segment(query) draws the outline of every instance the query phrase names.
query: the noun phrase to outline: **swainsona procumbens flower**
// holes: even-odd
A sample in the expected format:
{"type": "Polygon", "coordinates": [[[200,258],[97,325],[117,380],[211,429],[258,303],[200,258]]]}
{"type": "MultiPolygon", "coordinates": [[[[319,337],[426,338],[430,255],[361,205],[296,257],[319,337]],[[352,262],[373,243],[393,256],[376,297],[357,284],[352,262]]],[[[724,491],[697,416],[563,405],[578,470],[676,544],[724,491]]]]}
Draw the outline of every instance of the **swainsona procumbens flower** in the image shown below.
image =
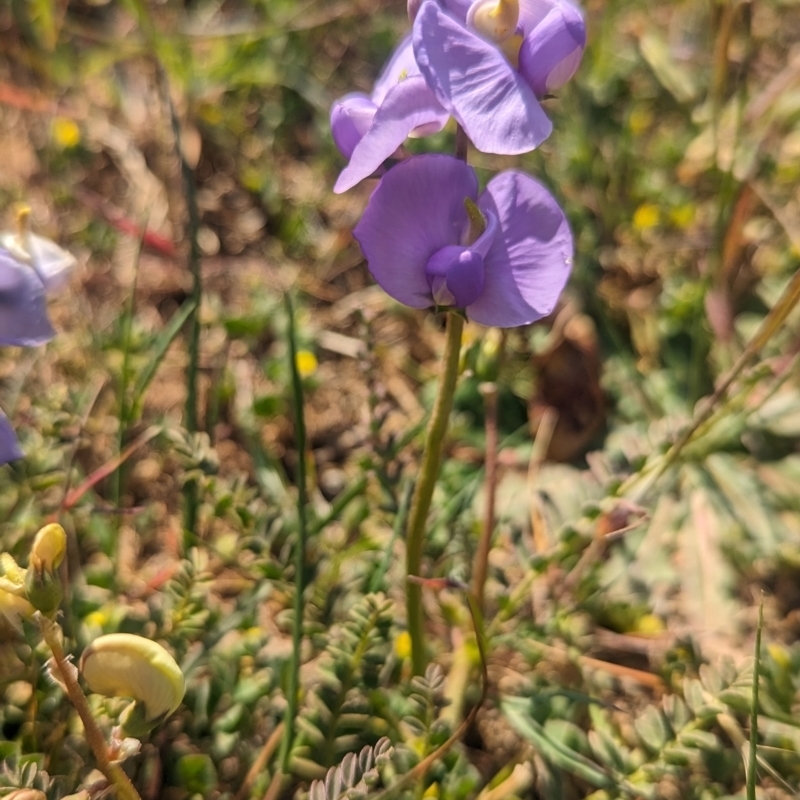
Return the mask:
{"type": "Polygon", "coordinates": [[[475,171],[462,161],[446,155],[422,155],[407,160],[392,168],[381,180],[354,232],[374,278],[391,297],[416,309],[434,306],[464,309],[471,320],[487,326],[512,327],[533,322],[551,313],[567,279],[572,265],[573,240],[565,215],[551,194],[532,177],[517,171],[506,171],[493,178],[480,196],[475,171]]]}
{"type": "MultiPolygon", "coordinates": [[[[46,293],[61,286],[69,270],[75,263],[73,256],[48,240],[31,234],[21,225],[20,233],[0,233],[0,345],[15,346],[35,346],[48,342],[55,334],[47,314],[46,293]]],[[[0,411],[0,465],[22,456],[11,425],[0,411]]]]}
{"type": "Polygon", "coordinates": [[[371,95],[353,93],[339,99],[332,106],[330,118],[333,139],[339,150],[350,162],[340,175],[334,188],[337,193],[344,192],[376,171],[387,158],[391,157],[408,136],[426,136],[441,130],[450,116],[440,104],[422,76],[414,58],[410,34],[393,53],[375,84],[371,95]]]}
{"type": "Polygon", "coordinates": [[[568,82],[578,67],[586,41],[585,25],[580,10],[568,0],[475,0],[470,4],[448,0],[423,0],[422,4],[409,3],[409,12],[414,16],[413,47],[418,67],[439,101],[459,122],[476,148],[484,152],[513,155],[533,150],[551,134],[552,126],[538,100],[568,82]]]}

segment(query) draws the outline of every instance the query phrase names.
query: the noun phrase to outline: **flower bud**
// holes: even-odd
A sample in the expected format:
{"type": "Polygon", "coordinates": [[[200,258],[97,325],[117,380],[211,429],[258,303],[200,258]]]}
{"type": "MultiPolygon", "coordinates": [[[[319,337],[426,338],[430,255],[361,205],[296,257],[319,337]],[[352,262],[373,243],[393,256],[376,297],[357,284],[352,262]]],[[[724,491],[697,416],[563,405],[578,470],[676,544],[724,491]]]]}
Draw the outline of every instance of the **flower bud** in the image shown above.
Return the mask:
{"type": "Polygon", "coordinates": [[[497,382],[502,354],[503,332],[497,328],[490,328],[482,338],[476,362],[475,375],[483,382],[497,382]]]}
{"type": "Polygon", "coordinates": [[[67,542],[65,531],[61,525],[55,523],[44,526],[37,534],[31,548],[29,567],[41,572],[45,571],[53,573],[58,569],[65,555],[67,542]]]}
{"type": "Polygon", "coordinates": [[[172,656],[158,643],[137,635],[118,633],[98,637],[84,652],[80,661],[80,670],[91,691],[110,697],[129,697],[137,701],[124,712],[122,722],[124,733],[131,735],[142,735],[159,721],[174,712],[182,701],[185,689],[183,674],[172,656]]]}
{"type": "Polygon", "coordinates": [[[57,570],[63,560],[66,549],[66,533],[60,525],[54,523],[46,526],[38,532],[31,549],[28,569],[25,578],[25,593],[28,600],[35,608],[45,614],[52,614],[59,606],[63,597],[63,588],[57,570]]]}

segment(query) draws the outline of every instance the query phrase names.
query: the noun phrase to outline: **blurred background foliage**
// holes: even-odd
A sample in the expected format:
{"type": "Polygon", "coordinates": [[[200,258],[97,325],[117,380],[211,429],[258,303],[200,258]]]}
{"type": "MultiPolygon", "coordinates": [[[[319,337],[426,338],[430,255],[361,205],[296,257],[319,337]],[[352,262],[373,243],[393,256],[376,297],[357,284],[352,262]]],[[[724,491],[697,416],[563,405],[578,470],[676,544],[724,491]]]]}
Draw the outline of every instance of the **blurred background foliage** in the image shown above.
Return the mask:
{"type": "MultiPolygon", "coordinates": [[[[342,163],[328,135],[327,115],[332,99],[369,85],[409,24],[400,0],[197,0],[11,0],[0,7],[0,203],[8,228],[16,200],[31,203],[35,230],[74,251],[82,265],[51,309],[59,335],[46,349],[0,351],[0,401],[18,429],[27,458],[0,469],[0,546],[24,561],[30,538],[54,514],[71,536],[62,623],[74,654],[103,632],[133,631],[168,644],[188,678],[185,705],[125,763],[143,798],[360,797],[393,783],[444,741],[479,697],[466,605],[456,592],[425,595],[436,667],[412,680],[403,625],[403,522],[443,340],[438,320],[398,306],[373,287],[351,232],[371,190],[366,184],[341,197],[329,190],[342,163]],[[293,550],[298,532],[295,481],[300,457],[309,467],[311,492],[301,699],[289,777],[275,781],[292,643],[293,550]],[[295,447],[282,291],[294,292],[309,446],[303,455],[295,447]],[[197,311],[201,323],[198,430],[186,424],[188,320],[197,311]],[[202,292],[199,310],[192,299],[189,210],[196,203],[202,292]],[[196,488],[197,524],[184,533],[181,511],[186,484],[196,488]],[[179,148],[192,172],[192,191],[181,184],[179,148]]],[[[516,164],[543,180],[566,207],[578,245],[571,286],[551,319],[502,339],[468,325],[453,424],[425,552],[426,574],[468,580],[486,503],[484,464],[487,383],[498,396],[497,529],[490,560],[486,621],[490,696],[463,741],[404,794],[416,798],[744,798],[756,613],[763,592],[765,620],[757,720],[759,797],[795,797],[800,783],[800,593],[799,317],[794,311],[769,335],[677,456],[664,457],[708,395],[735,364],[800,265],[800,7],[795,0],[590,0],[584,5],[590,39],[579,74],[547,105],[555,133],[538,151],[516,160],[470,153],[479,174],[516,164]]],[[[38,788],[55,800],[85,786],[94,797],[103,791],[74,713],[41,669],[46,655],[33,633],[3,626],[0,644],[0,797],[19,787],[38,788]]],[[[408,146],[414,153],[453,145],[452,128],[408,146]]],[[[122,706],[91,697],[98,718],[109,730],[122,706]]]]}

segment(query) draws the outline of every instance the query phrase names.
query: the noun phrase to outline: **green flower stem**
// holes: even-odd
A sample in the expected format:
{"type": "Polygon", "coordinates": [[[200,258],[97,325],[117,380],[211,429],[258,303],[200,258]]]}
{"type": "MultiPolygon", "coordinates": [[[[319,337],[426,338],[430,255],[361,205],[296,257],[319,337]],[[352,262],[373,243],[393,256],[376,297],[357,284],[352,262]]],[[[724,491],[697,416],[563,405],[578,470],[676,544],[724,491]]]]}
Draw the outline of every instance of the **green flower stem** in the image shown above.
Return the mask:
{"type": "Polygon", "coordinates": [[[53,655],[55,666],[65,690],[82,721],[87,741],[95,756],[98,768],[115,788],[119,800],[141,800],[140,796],[127,775],[119,764],[112,761],[109,756],[107,743],[93,716],[87,700],[76,679],[77,669],[68,662],[60,641],[58,626],[51,620],[39,614],[39,624],[42,635],[53,655]]]}
{"type": "Polygon", "coordinates": [[[289,365],[292,381],[292,398],[295,427],[295,441],[298,455],[297,488],[298,537],[295,545],[294,614],[292,625],[292,655],[290,667],[284,735],[280,755],[281,771],[287,775],[290,771],[290,762],[294,740],[300,685],[300,674],[303,624],[306,565],[305,559],[308,533],[307,508],[308,504],[306,462],[306,434],[302,383],[297,365],[297,349],[295,319],[291,296],[287,293],[284,297],[287,316],[287,332],[289,365]]]}
{"type": "MultiPolygon", "coordinates": [[[[203,287],[200,263],[201,253],[199,242],[200,217],[194,172],[186,158],[181,142],[180,122],[171,98],[167,73],[163,65],[156,61],[166,105],[169,112],[175,150],[179,159],[182,184],[188,219],[185,234],[189,242],[188,267],[192,280],[190,299],[192,310],[188,320],[188,343],[189,361],[186,374],[187,395],[186,404],[186,429],[190,434],[199,431],[199,407],[198,392],[201,327],[201,307],[203,287]]],[[[199,486],[195,480],[188,480],[184,488],[184,547],[186,551],[195,542],[199,505],[199,486]]],[[[144,18],[150,21],[147,12],[143,10],[144,18]]],[[[157,43],[151,38],[155,52],[157,43]]]]}
{"type": "MultiPolygon", "coordinates": [[[[406,576],[419,576],[421,565],[425,528],[435,486],[439,473],[443,441],[447,430],[457,379],[464,319],[458,312],[447,312],[447,335],[437,396],[427,430],[422,462],[412,500],[407,531],[406,556],[406,576]]],[[[421,586],[409,581],[406,588],[407,622],[411,643],[412,668],[415,674],[424,674],[426,663],[421,586]]]]}

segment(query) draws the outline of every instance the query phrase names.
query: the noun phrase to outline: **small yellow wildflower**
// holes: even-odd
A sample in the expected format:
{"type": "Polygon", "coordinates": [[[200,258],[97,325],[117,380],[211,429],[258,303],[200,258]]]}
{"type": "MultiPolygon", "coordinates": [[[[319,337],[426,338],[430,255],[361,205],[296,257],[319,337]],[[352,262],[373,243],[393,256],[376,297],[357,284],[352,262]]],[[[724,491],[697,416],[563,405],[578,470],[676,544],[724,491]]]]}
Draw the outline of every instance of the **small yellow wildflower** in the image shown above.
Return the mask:
{"type": "Polygon", "coordinates": [[[297,352],[296,357],[296,365],[301,378],[305,378],[309,377],[315,373],[318,367],[318,360],[313,352],[304,349],[297,352]]]}
{"type": "Polygon", "coordinates": [[[64,117],[57,117],[52,124],[52,137],[55,144],[60,149],[65,150],[75,148],[81,141],[81,132],[74,120],[64,117]]]}
{"type": "Polygon", "coordinates": [[[633,224],[636,229],[643,230],[654,227],[659,223],[660,215],[658,207],[651,203],[643,203],[636,210],[633,217],[633,224]]]}
{"type": "Polygon", "coordinates": [[[397,657],[402,660],[408,660],[411,656],[411,639],[410,635],[407,631],[403,631],[395,638],[394,645],[394,652],[397,657]]]}

